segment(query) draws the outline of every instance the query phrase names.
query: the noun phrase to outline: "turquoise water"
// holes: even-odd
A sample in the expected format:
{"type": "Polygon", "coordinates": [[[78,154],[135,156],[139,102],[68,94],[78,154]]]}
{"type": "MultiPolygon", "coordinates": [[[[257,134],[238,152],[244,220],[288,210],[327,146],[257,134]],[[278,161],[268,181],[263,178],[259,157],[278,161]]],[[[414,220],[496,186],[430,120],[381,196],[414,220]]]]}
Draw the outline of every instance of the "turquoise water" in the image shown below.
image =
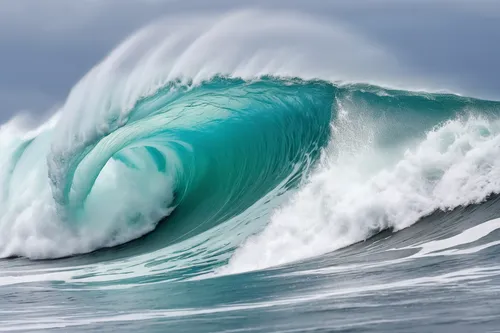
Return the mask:
{"type": "Polygon", "coordinates": [[[2,127],[1,221],[0,254],[1,331],[98,331],[191,332],[392,331],[399,332],[492,330],[499,325],[497,310],[500,271],[497,264],[499,217],[497,206],[500,138],[499,103],[447,94],[418,93],[361,84],[335,84],[327,81],[266,76],[250,79],[216,76],[199,84],[171,82],[148,96],[139,98],[126,113],[103,100],[93,118],[82,118],[70,113],[57,116],[35,131],[21,131],[15,120],[2,127]]]}

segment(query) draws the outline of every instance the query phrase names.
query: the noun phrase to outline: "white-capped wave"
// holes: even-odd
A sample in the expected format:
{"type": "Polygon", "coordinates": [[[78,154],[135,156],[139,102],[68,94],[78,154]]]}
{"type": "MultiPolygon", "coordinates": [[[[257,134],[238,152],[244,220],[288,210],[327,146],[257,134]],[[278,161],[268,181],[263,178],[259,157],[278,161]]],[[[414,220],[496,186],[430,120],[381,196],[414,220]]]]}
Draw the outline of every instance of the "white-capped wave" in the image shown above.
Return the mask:
{"type": "Polygon", "coordinates": [[[319,255],[362,241],[384,229],[400,230],[413,224],[423,217],[437,210],[450,210],[456,207],[483,202],[491,193],[500,193],[500,121],[469,115],[450,120],[428,132],[423,139],[394,162],[379,163],[380,160],[392,161],[389,150],[373,145],[373,138],[377,136],[377,126],[373,120],[349,122],[346,109],[344,117],[340,117],[334,127],[332,145],[339,144],[340,150],[327,150],[321,164],[318,169],[287,205],[275,212],[268,226],[260,233],[250,238],[235,252],[228,265],[221,271],[231,273],[260,269],[319,255]]]}

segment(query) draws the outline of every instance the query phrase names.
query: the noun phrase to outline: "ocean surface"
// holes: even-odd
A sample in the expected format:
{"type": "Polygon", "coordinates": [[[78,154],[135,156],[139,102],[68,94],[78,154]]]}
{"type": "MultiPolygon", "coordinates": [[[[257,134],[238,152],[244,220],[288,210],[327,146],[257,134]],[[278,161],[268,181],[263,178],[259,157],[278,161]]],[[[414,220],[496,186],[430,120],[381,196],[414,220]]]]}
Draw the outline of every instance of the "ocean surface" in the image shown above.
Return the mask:
{"type": "MultiPolygon", "coordinates": [[[[0,126],[0,331],[39,332],[500,332],[500,103],[442,91],[401,88],[352,76],[343,80],[320,70],[329,59],[343,66],[352,59],[316,57],[308,47],[306,60],[288,63],[288,47],[305,47],[291,39],[272,47],[258,38],[271,27],[296,31],[302,42],[325,27],[305,20],[308,29],[296,30],[296,16],[269,16],[268,25],[220,34],[236,22],[247,22],[260,13],[246,12],[193,28],[188,24],[172,32],[169,26],[153,25],[129,38],[74,86],[62,107],[47,121],[34,125],[29,116],[21,115],[0,126]],[[249,56],[241,53],[236,41],[257,49],[249,56]]],[[[379,54],[373,51],[366,56],[376,63],[379,54]]],[[[367,60],[356,54],[356,61],[367,60]]]]}

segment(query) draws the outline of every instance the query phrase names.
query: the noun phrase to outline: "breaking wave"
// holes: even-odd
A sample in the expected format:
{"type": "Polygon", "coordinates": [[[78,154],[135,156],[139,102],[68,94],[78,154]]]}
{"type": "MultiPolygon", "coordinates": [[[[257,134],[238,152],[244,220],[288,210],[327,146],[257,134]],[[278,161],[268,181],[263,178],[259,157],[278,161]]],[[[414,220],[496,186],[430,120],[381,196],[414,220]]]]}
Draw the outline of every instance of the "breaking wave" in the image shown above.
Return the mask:
{"type": "Polygon", "coordinates": [[[344,28],[288,13],[271,14],[245,10],[220,18],[195,18],[156,23],[128,39],[73,87],[64,106],[46,123],[35,129],[27,129],[27,118],[17,117],[0,128],[0,257],[24,256],[33,259],[60,258],[134,242],[121,250],[134,256],[161,251],[161,258],[177,268],[199,267],[189,275],[208,272],[229,273],[260,269],[323,254],[359,242],[388,229],[398,231],[435,212],[483,202],[500,190],[500,124],[499,103],[444,93],[421,92],[417,89],[387,88],[387,82],[404,85],[415,84],[394,73],[404,73],[386,52],[344,28]]]}

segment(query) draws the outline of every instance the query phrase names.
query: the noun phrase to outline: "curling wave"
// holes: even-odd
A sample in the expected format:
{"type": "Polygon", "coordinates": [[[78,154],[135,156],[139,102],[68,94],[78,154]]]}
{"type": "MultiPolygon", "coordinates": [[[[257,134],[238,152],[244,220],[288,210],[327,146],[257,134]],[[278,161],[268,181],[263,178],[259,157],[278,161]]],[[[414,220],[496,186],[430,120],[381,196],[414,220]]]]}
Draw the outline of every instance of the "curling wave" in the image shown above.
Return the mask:
{"type": "MultiPolygon", "coordinates": [[[[69,145],[64,141],[62,150],[58,144],[48,145],[54,128],[21,138],[9,145],[12,153],[6,160],[11,163],[10,171],[3,178],[3,188],[7,189],[3,203],[4,223],[6,239],[2,243],[2,256],[22,255],[33,257],[56,257],[89,251],[126,242],[152,230],[158,222],[175,208],[177,216],[182,215],[182,231],[177,231],[177,236],[188,237],[189,233],[202,231],[227,220],[246,209],[285,179],[292,183],[295,174],[299,174],[318,154],[328,135],[333,89],[329,83],[264,78],[250,82],[244,80],[216,77],[196,87],[166,86],[153,95],[138,102],[131,111],[127,123],[102,135],[72,138],[77,145],[69,145]],[[25,226],[35,227],[27,234],[14,231],[25,226]]],[[[107,130],[114,127],[106,122],[107,130]]]]}
{"type": "Polygon", "coordinates": [[[176,269],[191,269],[189,276],[210,272],[233,273],[279,265],[332,251],[359,242],[387,229],[400,230],[439,210],[445,211],[481,202],[500,190],[498,153],[500,136],[499,103],[454,95],[380,87],[402,69],[389,65],[391,58],[381,49],[342,28],[283,13],[274,15],[246,10],[219,19],[197,18],[178,21],[175,32],[170,33],[172,23],[151,26],[128,39],[74,87],[63,107],[54,117],[36,130],[26,130],[22,116],[14,119],[0,128],[0,257],[24,256],[35,259],[64,257],[119,245],[141,238],[122,250],[140,259],[144,253],[155,253],[141,263],[148,267],[167,263],[176,269]],[[378,77],[380,86],[367,78],[378,77]],[[244,25],[257,19],[261,24],[244,25]]]}

